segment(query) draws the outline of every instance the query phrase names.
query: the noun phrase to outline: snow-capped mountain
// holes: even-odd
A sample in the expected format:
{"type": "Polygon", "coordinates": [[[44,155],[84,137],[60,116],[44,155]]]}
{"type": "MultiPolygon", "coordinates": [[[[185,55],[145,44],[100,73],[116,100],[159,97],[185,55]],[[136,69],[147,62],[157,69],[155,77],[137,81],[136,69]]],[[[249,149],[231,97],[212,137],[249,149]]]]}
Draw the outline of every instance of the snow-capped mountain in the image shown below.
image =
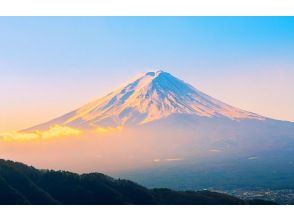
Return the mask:
{"type": "Polygon", "coordinates": [[[123,126],[142,125],[160,119],[166,118],[174,114],[184,114],[210,118],[215,117],[224,117],[233,120],[253,119],[260,120],[266,119],[259,115],[233,107],[215,99],[203,93],[187,83],[164,71],[158,70],[158,71],[142,73],[126,83],[121,87],[105,96],[94,101],[76,110],[56,119],[35,127],[39,129],[57,124],[62,125],[84,128],[89,128],[95,126],[123,126]]]}
{"type": "Polygon", "coordinates": [[[193,115],[203,117],[223,117],[235,120],[249,119],[264,120],[265,118],[259,115],[230,106],[203,93],[187,83],[164,71],[158,70],[158,71],[142,73],[126,83],[121,87],[105,96],[87,104],[76,110],[58,118],[33,128],[40,129],[57,124],[83,128],[89,128],[95,126],[123,126],[140,125],[160,119],[166,118],[174,114],[182,114],[193,115]]]}
{"type": "MultiPolygon", "coordinates": [[[[207,95],[185,82],[164,71],[155,71],[140,74],[106,96],[93,101],[63,116],[21,132],[17,132],[4,136],[9,140],[42,140],[27,143],[26,148],[21,146],[21,153],[17,154],[10,148],[2,154],[10,155],[17,161],[19,156],[30,162],[33,154],[38,161],[34,164],[42,167],[43,161],[50,161],[50,168],[61,169],[66,169],[70,168],[79,172],[100,171],[118,171],[127,170],[157,168],[157,165],[171,167],[171,176],[163,172],[158,172],[160,176],[152,179],[166,180],[167,184],[177,182],[181,179],[187,179],[186,183],[197,180],[202,176],[192,173],[210,164],[214,172],[216,162],[226,163],[232,161],[232,168],[226,171],[237,170],[244,180],[243,173],[256,173],[254,162],[262,164],[266,167],[275,160],[280,167],[281,163],[286,169],[293,170],[294,134],[294,123],[267,118],[256,114],[233,107],[207,95]],[[244,172],[240,166],[240,161],[247,167],[251,167],[249,172],[244,172]],[[173,169],[178,166],[183,166],[182,170],[175,174],[173,169]],[[53,138],[57,140],[51,141],[46,141],[53,138]],[[74,138],[64,138],[72,135],[74,138]],[[39,144],[45,146],[39,148],[39,144]]],[[[272,179],[272,171],[268,176],[272,179]]],[[[201,178],[206,180],[206,174],[201,178]]],[[[216,176],[223,177],[222,173],[216,176]]]]}

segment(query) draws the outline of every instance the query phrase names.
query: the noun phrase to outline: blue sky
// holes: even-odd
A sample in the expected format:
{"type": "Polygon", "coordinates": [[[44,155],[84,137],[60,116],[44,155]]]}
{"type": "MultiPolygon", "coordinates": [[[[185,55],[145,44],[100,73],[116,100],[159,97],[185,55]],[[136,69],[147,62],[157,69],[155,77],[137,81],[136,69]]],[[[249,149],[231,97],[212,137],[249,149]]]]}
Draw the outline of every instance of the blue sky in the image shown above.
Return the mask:
{"type": "Polygon", "coordinates": [[[138,72],[153,69],[163,69],[192,84],[205,92],[230,104],[271,117],[294,121],[294,91],[293,87],[294,79],[294,17],[0,17],[0,73],[1,79],[0,98],[2,102],[0,113],[0,119],[5,122],[0,125],[0,130],[7,129],[18,129],[62,114],[90,100],[103,95],[138,72]]]}

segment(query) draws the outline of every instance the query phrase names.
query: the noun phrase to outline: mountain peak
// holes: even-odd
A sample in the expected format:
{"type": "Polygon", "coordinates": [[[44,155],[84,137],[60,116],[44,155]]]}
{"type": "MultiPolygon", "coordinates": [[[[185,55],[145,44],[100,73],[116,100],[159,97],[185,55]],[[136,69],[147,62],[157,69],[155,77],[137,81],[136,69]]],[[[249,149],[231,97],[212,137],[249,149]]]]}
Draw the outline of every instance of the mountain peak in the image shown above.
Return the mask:
{"type": "Polygon", "coordinates": [[[162,75],[171,75],[171,74],[159,69],[159,70],[148,72],[147,72],[143,75],[148,76],[154,77],[154,78],[159,76],[162,75]]]}

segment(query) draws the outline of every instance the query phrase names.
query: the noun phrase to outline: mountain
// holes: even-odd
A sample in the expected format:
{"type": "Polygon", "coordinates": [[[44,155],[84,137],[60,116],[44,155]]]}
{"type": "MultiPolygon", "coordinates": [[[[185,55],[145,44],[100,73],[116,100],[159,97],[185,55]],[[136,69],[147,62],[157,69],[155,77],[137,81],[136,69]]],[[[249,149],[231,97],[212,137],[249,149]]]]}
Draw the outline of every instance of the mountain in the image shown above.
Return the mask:
{"type": "Polygon", "coordinates": [[[246,119],[259,120],[266,120],[265,117],[233,107],[215,99],[203,93],[192,86],[166,72],[159,70],[160,71],[150,72],[140,74],[121,87],[105,96],[90,103],[78,109],[58,118],[41,125],[35,127],[32,129],[43,129],[57,124],[67,126],[81,128],[89,128],[99,126],[109,127],[142,125],[177,114],[182,115],[195,116],[207,118],[227,118],[233,120],[242,120],[246,119]]]}
{"type": "MultiPolygon", "coordinates": [[[[266,152],[272,152],[279,151],[288,154],[289,149],[293,150],[294,136],[294,123],[290,122],[271,119],[260,115],[233,107],[207,95],[185,82],[164,71],[159,71],[141,73],[114,91],[105,96],[87,104],[80,108],[48,122],[34,127],[27,130],[46,130],[57,125],[67,128],[75,128],[83,130],[90,130],[100,128],[135,128],[137,133],[132,135],[133,142],[154,141],[149,145],[157,146],[161,152],[166,148],[166,158],[170,153],[169,144],[175,145],[173,158],[179,155],[186,158],[198,157],[204,154],[216,155],[216,152],[220,155],[249,158],[253,156],[257,157],[266,152]],[[141,139],[135,141],[139,131],[143,134],[141,139]],[[161,143],[165,139],[167,143],[161,143]]],[[[141,149],[141,146],[136,146],[141,149]]]]}
{"type": "Polygon", "coordinates": [[[27,166],[23,164],[10,161],[0,160],[0,204],[39,205],[43,204],[52,205],[79,205],[91,204],[94,205],[159,205],[234,205],[257,204],[276,204],[272,202],[259,200],[257,201],[245,201],[225,194],[207,191],[174,191],[167,189],[148,189],[133,182],[121,179],[114,179],[101,173],[93,173],[78,175],[78,174],[62,171],[40,170],[27,166]]]}
{"type": "Polygon", "coordinates": [[[63,116],[29,129],[27,133],[19,134],[22,139],[34,137],[45,137],[37,139],[46,141],[24,141],[23,146],[18,143],[5,143],[8,147],[1,148],[1,153],[7,158],[32,164],[45,168],[71,170],[75,172],[90,172],[98,170],[135,181],[149,187],[166,187],[174,189],[197,190],[203,188],[221,189],[225,187],[236,188],[253,188],[265,186],[269,188],[277,188],[281,187],[292,188],[294,177],[293,167],[294,161],[294,122],[275,120],[233,107],[215,99],[203,93],[192,86],[164,71],[155,71],[140,74],[109,94],[63,116]],[[84,135],[77,135],[72,138],[62,138],[52,141],[47,141],[51,136],[58,137],[59,131],[63,137],[72,132],[84,135]]]}

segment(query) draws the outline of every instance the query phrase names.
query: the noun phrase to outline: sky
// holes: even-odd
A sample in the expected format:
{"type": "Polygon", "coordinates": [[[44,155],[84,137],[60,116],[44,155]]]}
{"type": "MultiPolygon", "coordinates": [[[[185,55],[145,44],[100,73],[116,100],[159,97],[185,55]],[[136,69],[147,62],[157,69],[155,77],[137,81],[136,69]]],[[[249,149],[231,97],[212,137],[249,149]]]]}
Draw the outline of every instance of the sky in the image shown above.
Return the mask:
{"type": "Polygon", "coordinates": [[[88,102],[108,93],[139,72],[160,69],[166,71],[191,84],[200,90],[228,104],[272,118],[284,120],[294,121],[294,17],[0,17],[0,131],[23,129],[49,120],[75,109],[88,102]]]}

